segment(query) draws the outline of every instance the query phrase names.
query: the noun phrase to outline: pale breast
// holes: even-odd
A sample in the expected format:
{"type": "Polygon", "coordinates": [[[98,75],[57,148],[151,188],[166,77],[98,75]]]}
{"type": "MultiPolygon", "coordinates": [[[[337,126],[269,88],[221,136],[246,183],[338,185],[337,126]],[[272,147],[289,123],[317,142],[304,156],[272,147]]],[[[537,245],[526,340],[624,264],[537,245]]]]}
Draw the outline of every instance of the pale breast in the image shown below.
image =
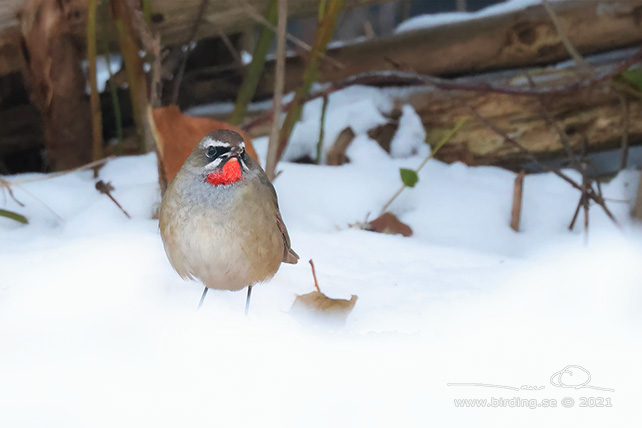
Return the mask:
{"type": "Polygon", "coordinates": [[[188,206],[174,201],[163,205],[160,218],[160,227],[166,252],[173,267],[183,278],[199,278],[208,288],[238,290],[273,277],[278,269],[283,255],[283,240],[275,220],[274,208],[269,205],[269,200],[248,197],[249,187],[240,185],[236,197],[226,202],[226,206],[213,210],[211,205],[199,204],[188,206]]]}

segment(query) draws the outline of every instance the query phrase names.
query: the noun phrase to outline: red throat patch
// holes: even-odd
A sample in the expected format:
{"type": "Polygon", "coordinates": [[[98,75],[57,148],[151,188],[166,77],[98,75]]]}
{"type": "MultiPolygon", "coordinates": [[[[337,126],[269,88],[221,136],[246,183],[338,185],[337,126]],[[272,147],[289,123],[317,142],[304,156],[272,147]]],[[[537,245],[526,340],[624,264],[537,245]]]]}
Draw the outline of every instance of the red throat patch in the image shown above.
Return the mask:
{"type": "Polygon", "coordinates": [[[224,165],[221,172],[217,172],[207,175],[206,180],[209,184],[216,186],[221,185],[228,185],[239,181],[243,179],[241,171],[240,165],[237,158],[230,158],[224,165]]]}

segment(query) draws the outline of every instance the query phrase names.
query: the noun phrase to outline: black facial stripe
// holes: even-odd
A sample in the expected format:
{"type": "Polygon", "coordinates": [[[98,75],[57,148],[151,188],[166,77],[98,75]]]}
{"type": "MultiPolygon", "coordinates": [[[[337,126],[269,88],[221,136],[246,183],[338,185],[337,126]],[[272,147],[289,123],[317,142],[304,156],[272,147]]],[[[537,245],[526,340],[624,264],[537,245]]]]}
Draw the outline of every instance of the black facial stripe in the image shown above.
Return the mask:
{"type": "Polygon", "coordinates": [[[226,153],[230,152],[231,148],[232,147],[226,146],[209,146],[207,149],[206,156],[211,159],[215,159],[221,156],[226,153]]]}
{"type": "Polygon", "coordinates": [[[249,171],[249,168],[244,160],[246,158],[242,157],[239,159],[239,163],[243,170],[248,171],[249,171]]]}

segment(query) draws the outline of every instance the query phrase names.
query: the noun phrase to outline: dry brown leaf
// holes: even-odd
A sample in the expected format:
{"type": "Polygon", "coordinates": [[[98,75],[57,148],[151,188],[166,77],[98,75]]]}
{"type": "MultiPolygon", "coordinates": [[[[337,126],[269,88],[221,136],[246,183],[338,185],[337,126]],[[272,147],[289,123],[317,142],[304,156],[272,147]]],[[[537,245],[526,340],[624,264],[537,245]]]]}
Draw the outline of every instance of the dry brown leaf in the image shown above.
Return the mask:
{"type": "Polygon", "coordinates": [[[313,292],[297,296],[290,310],[290,314],[301,320],[314,320],[314,318],[321,319],[337,325],[344,325],[348,316],[354,307],[358,298],[356,295],[352,295],[350,300],[329,298],[320,291],[313,291],[313,292]]]}
{"type": "Polygon", "coordinates": [[[331,149],[327,153],[327,165],[336,166],[342,165],[348,162],[346,154],[347,149],[356,136],[351,127],[347,127],[338,135],[331,149]]]}
{"type": "Polygon", "coordinates": [[[366,230],[388,234],[400,234],[406,237],[412,236],[413,232],[409,226],[402,222],[393,214],[389,212],[386,212],[374,220],[366,224],[366,230]]]}
{"type": "Polygon", "coordinates": [[[338,326],[343,326],[356,303],[358,296],[352,295],[350,300],[329,298],[321,292],[317,279],[313,260],[309,260],[311,267],[316,291],[303,295],[298,295],[293,304],[289,313],[303,322],[313,324],[317,321],[323,321],[327,324],[338,326]]]}
{"type": "Polygon", "coordinates": [[[246,143],[246,151],[253,158],[258,161],[257,155],[252,144],[251,138],[239,128],[227,123],[206,118],[194,117],[182,114],[177,106],[173,105],[168,107],[156,108],[152,111],[159,139],[160,151],[163,155],[163,162],[167,181],[171,182],[180,168],[191,152],[195,145],[199,141],[210,131],[220,129],[231,129],[242,135],[246,143]]]}
{"type": "Polygon", "coordinates": [[[399,127],[399,120],[402,114],[402,110],[399,106],[395,106],[391,113],[384,116],[388,117],[389,121],[372,129],[368,130],[367,134],[371,139],[376,141],[388,154],[391,150],[391,143],[399,127]]]}

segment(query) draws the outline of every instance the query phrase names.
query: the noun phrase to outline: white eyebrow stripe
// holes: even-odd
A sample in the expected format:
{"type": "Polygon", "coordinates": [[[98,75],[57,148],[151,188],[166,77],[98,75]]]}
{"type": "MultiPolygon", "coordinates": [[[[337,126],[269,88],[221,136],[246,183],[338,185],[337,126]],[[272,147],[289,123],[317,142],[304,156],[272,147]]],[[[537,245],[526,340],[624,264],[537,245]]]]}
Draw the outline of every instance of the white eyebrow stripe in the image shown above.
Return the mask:
{"type": "Polygon", "coordinates": [[[232,147],[232,145],[226,142],[218,140],[212,139],[208,137],[203,140],[202,147],[205,148],[212,146],[219,147],[232,147]]]}

